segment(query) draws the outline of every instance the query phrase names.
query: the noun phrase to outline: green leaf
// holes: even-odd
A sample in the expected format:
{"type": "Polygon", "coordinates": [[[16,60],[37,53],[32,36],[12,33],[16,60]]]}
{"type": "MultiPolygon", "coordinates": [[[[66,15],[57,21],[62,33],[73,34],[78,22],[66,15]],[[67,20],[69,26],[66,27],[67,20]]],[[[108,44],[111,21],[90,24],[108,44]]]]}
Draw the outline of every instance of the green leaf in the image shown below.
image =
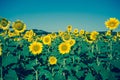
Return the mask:
{"type": "Polygon", "coordinates": [[[17,57],[12,55],[13,54],[8,54],[8,56],[3,56],[2,59],[2,66],[6,67],[8,65],[12,63],[17,63],[18,60],[17,57]]]}
{"type": "Polygon", "coordinates": [[[34,76],[31,74],[27,76],[23,79],[28,80],[33,80],[35,76],[34,76]]]}
{"type": "Polygon", "coordinates": [[[90,73],[89,72],[85,78],[85,80],[95,80],[94,76],[90,73]]]}
{"type": "Polygon", "coordinates": [[[68,80],[77,80],[77,78],[76,77],[71,75],[72,76],[68,76],[68,80]]]}
{"type": "Polygon", "coordinates": [[[85,71],[78,71],[77,73],[76,71],[76,76],[79,78],[83,76],[84,72],[85,71]]]}
{"type": "Polygon", "coordinates": [[[18,79],[16,72],[15,71],[10,69],[9,71],[8,69],[8,74],[5,75],[4,79],[7,80],[18,80],[17,77],[18,79]]]}
{"type": "Polygon", "coordinates": [[[103,69],[103,71],[102,69],[100,73],[103,79],[103,80],[107,80],[111,74],[110,73],[108,70],[103,69]]]}
{"type": "Polygon", "coordinates": [[[34,68],[32,67],[36,65],[36,59],[33,60],[30,60],[28,65],[27,63],[25,66],[25,67],[27,70],[32,69],[34,68]]]}
{"type": "Polygon", "coordinates": [[[25,57],[29,55],[29,50],[27,45],[26,44],[23,48],[23,52],[22,50],[21,55],[23,55],[25,57]]]}
{"type": "Polygon", "coordinates": [[[112,60],[111,63],[112,65],[120,69],[120,60],[112,60]]]}

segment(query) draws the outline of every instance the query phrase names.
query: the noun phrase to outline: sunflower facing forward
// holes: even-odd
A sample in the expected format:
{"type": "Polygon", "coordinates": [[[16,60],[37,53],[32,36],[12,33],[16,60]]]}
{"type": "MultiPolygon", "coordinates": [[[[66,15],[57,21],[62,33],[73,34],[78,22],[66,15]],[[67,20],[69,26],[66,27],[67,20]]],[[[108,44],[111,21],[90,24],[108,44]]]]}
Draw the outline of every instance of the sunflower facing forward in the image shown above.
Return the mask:
{"type": "Polygon", "coordinates": [[[43,43],[46,45],[50,45],[51,43],[51,39],[50,35],[46,35],[48,36],[44,36],[43,39],[43,43]]]}
{"type": "Polygon", "coordinates": [[[64,42],[60,44],[58,48],[60,53],[63,54],[69,53],[71,49],[71,47],[69,43],[65,42],[64,42]]]}
{"type": "Polygon", "coordinates": [[[48,61],[49,61],[50,64],[53,65],[57,63],[57,61],[56,57],[52,56],[50,56],[48,61]]]}
{"type": "Polygon", "coordinates": [[[30,44],[29,49],[32,53],[32,54],[36,55],[41,53],[43,48],[43,47],[42,43],[38,42],[34,42],[30,44]]]}
{"type": "Polygon", "coordinates": [[[25,25],[22,21],[18,20],[19,21],[13,22],[12,28],[13,28],[15,32],[21,33],[25,31],[26,29],[26,23],[25,25]]]}
{"type": "Polygon", "coordinates": [[[105,22],[106,27],[110,29],[111,30],[116,29],[119,25],[119,20],[115,18],[111,18],[105,22]]]}

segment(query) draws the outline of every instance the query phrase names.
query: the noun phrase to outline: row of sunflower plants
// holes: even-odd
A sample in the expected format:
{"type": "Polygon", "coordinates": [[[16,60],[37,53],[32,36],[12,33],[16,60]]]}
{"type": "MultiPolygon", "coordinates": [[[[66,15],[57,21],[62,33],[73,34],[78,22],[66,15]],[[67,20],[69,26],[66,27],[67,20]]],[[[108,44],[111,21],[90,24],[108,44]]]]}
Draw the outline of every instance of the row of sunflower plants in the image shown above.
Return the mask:
{"type": "Polygon", "coordinates": [[[73,30],[71,25],[67,26],[67,30],[63,32],[64,31],[60,31],[56,33],[44,34],[38,34],[33,30],[27,30],[26,28],[26,24],[19,20],[16,21],[11,24],[8,20],[4,18],[0,18],[0,71],[0,76],[1,80],[57,80],[109,80],[115,80],[120,79],[120,32],[113,32],[113,30],[117,28],[120,24],[119,20],[115,18],[111,18],[106,21],[105,20],[105,25],[108,29],[108,31],[103,32],[91,31],[93,32],[88,32],[82,29],[79,31],[77,28],[73,30]]]}

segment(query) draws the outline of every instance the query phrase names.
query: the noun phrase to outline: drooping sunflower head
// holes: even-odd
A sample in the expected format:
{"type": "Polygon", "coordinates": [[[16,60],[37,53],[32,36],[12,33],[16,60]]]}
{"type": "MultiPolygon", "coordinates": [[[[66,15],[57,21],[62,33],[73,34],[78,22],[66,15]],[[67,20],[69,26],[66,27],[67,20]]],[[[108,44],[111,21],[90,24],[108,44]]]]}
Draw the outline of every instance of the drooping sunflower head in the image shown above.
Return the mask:
{"type": "Polygon", "coordinates": [[[64,33],[62,36],[62,40],[65,41],[70,40],[71,39],[71,35],[67,33],[64,33]]]}
{"type": "Polygon", "coordinates": [[[19,20],[15,22],[14,21],[12,27],[16,33],[17,32],[21,33],[24,32],[26,29],[26,24],[25,24],[21,21],[19,20]]]}
{"type": "Polygon", "coordinates": [[[43,40],[42,40],[45,45],[50,45],[51,43],[51,39],[50,35],[47,35],[43,37],[43,40]]]}
{"type": "Polygon", "coordinates": [[[73,39],[71,39],[67,41],[70,45],[71,46],[72,46],[77,42],[73,39]]]}
{"type": "Polygon", "coordinates": [[[97,36],[99,33],[97,31],[93,31],[90,35],[90,39],[92,40],[96,40],[97,36]]]}
{"type": "Polygon", "coordinates": [[[1,19],[0,20],[0,28],[4,30],[9,29],[10,23],[7,19],[3,18],[1,19]]]}
{"type": "Polygon", "coordinates": [[[109,20],[105,21],[105,23],[106,27],[110,29],[111,30],[116,29],[119,25],[120,23],[118,19],[114,18],[110,18],[109,20]]]}
{"type": "Polygon", "coordinates": [[[50,56],[48,61],[50,65],[55,65],[57,62],[57,58],[53,56],[50,56]]]}
{"type": "Polygon", "coordinates": [[[34,41],[36,42],[31,43],[29,47],[29,51],[31,51],[33,55],[37,55],[41,53],[43,48],[43,47],[42,43],[38,42],[34,41]]]}
{"type": "Polygon", "coordinates": [[[65,54],[70,52],[71,48],[70,44],[65,42],[62,42],[58,47],[59,51],[61,54],[65,54]]]}
{"type": "Polygon", "coordinates": [[[70,25],[67,26],[67,31],[70,32],[72,31],[72,26],[70,25]]]}

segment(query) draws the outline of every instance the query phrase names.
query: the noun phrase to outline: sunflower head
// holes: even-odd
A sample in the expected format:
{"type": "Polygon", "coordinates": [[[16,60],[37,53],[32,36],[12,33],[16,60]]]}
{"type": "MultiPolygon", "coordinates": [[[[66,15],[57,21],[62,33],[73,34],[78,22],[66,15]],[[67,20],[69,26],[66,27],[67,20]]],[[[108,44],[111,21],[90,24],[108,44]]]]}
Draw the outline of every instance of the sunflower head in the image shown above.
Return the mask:
{"type": "Polygon", "coordinates": [[[50,35],[52,39],[55,39],[57,36],[57,34],[55,33],[53,33],[50,35]]]}
{"type": "Polygon", "coordinates": [[[93,31],[90,35],[90,39],[94,41],[95,39],[96,41],[97,36],[99,33],[95,31],[93,31]]]}
{"type": "Polygon", "coordinates": [[[72,33],[77,34],[78,33],[78,29],[77,28],[73,30],[75,31],[72,33]]]}
{"type": "Polygon", "coordinates": [[[64,33],[62,36],[62,40],[65,41],[70,40],[71,39],[71,35],[67,33],[64,33]]]}
{"type": "Polygon", "coordinates": [[[10,23],[7,19],[3,18],[1,19],[0,20],[0,28],[4,30],[8,29],[10,25],[10,23]]]}
{"type": "Polygon", "coordinates": [[[85,32],[82,28],[79,33],[81,35],[85,34],[85,32]]]}
{"type": "Polygon", "coordinates": [[[50,65],[55,65],[57,62],[57,58],[53,56],[50,56],[48,61],[50,65]]]}
{"type": "Polygon", "coordinates": [[[70,32],[72,31],[72,26],[70,25],[67,26],[67,31],[70,32]]]}
{"type": "Polygon", "coordinates": [[[73,39],[71,39],[67,41],[70,45],[71,46],[72,46],[77,42],[73,39]]]}
{"type": "Polygon", "coordinates": [[[120,23],[118,19],[114,18],[110,18],[109,20],[105,21],[105,23],[106,27],[110,29],[111,30],[116,29],[119,25],[120,23]]]}
{"type": "Polygon", "coordinates": [[[24,32],[26,29],[26,24],[25,24],[21,21],[19,20],[15,22],[14,21],[12,27],[16,33],[17,32],[21,33],[24,32]]]}
{"type": "Polygon", "coordinates": [[[51,39],[50,35],[47,35],[43,37],[43,40],[42,40],[45,45],[50,45],[51,43],[51,39]]]}
{"type": "Polygon", "coordinates": [[[71,47],[69,43],[65,42],[64,42],[60,44],[58,48],[60,53],[63,54],[69,53],[71,49],[71,47]]]}
{"type": "Polygon", "coordinates": [[[110,36],[111,34],[111,30],[108,30],[105,34],[106,36],[110,36]]]}
{"type": "Polygon", "coordinates": [[[42,43],[38,42],[35,42],[31,43],[29,47],[29,51],[31,51],[33,55],[37,55],[41,53],[43,48],[43,47],[42,43]]]}

